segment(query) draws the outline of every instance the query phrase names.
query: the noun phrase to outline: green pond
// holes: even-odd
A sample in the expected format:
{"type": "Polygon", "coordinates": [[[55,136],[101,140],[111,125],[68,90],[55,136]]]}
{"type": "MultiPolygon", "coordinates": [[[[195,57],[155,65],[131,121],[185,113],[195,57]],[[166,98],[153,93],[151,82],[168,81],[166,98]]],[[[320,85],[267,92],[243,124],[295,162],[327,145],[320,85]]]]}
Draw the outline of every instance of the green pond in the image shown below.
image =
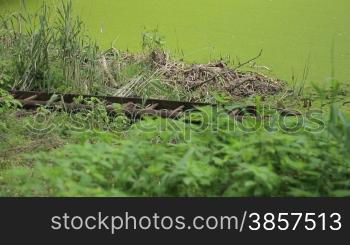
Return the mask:
{"type": "MultiPolygon", "coordinates": [[[[153,29],[158,27],[160,33],[165,37],[167,48],[178,53],[183,52],[185,60],[192,62],[206,62],[211,59],[229,56],[243,62],[255,56],[263,49],[263,56],[256,62],[260,69],[271,69],[272,73],[289,81],[294,73],[300,80],[305,66],[310,68],[309,80],[316,82],[323,82],[329,80],[332,68],[335,67],[336,79],[344,81],[350,81],[350,0],[197,0],[73,0],[76,11],[86,23],[88,29],[101,46],[108,48],[112,44],[118,48],[136,51],[141,49],[141,34],[145,29],[153,29]]],[[[0,0],[0,12],[13,11],[20,8],[20,0],[0,0]]],[[[42,0],[26,0],[27,5],[32,9],[38,8],[42,0]]],[[[59,1],[50,0],[49,4],[54,5],[59,1]]]]}

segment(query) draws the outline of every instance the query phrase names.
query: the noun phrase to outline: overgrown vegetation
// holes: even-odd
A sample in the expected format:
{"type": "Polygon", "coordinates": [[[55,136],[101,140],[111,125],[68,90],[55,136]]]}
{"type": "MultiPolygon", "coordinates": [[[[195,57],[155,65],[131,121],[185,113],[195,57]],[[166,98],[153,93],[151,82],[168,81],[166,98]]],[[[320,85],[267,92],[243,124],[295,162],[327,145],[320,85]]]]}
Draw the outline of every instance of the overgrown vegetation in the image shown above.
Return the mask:
{"type": "MultiPolygon", "coordinates": [[[[324,126],[321,120],[324,116],[319,117],[315,120],[306,120],[301,127],[295,117],[282,122],[276,114],[274,120],[260,121],[253,118],[247,118],[241,123],[210,107],[202,109],[198,112],[189,114],[178,120],[155,118],[148,118],[133,124],[124,116],[113,119],[107,118],[105,108],[97,100],[89,102],[95,105],[95,110],[73,114],[61,112],[51,112],[41,108],[38,116],[22,116],[11,106],[1,113],[1,151],[0,194],[7,196],[189,196],[340,196],[349,195],[349,166],[350,120],[333,105],[330,116],[324,126]],[[198,124],[187,123],[189,118],[202,123],[198,124]]],[[[9,105],[14,105],[14,101],[8,100],[9,105]]]]}
{"type": "Polygon", "coordinates": [[[72,14],[72,4],[64,4],[56,10],[55,17],[45,4],[37,14],[17,13],[2,18],[0,34],[0,196],[337,196],[350,196],[350,121],[348,113],[347,92],[341,84],[334,81],[328,89],[316,85],[312,88],[305,89],[305,79],[299,84],[291,85],[255,72],[243,72],[220,61],[207,65],[192,65],[172,60],[164,49],[164,39],[155,31],[145,32],[142,39],[144,51],[140,54],[132,54],[114,49],[102,52],[94,42],[84,34],[83,23],[72,14]],[[63,109],[53,111],[44,106],[34,111],[22,111],[19,103],[5,91],[11,88],[61,92],[72,92],[111,95],[152,97],[198,101],[217,102],[220,106],[200,108],[198,112],[187,113],[176,120],[145,116],[144,120],[132,121],[122,113],[110,118],[104,104],[97,99],[83,100],[92,110],[71,113],[63,109]],[[242,103],[255,105],[259,113],[259,117],[234,118],[221,111],[237,108],[242,103]],[[280,109],[291,107],[303,111],[303,117],[283,117],[269,106],[280,109]]]}
{"type": "Polygon", "coordinates": [[[44,3],[39,12],[33,14],[25,10],[2,17],[0,28],[1,52],[0,75],[1,87],[22,90],[35,90],[61,92],[75,92],[79,93],[162,98],[208,102],[215,102],[215,96],[206,92],[210,90],[236,97],[244,97],[254,95],[271,95],[281,91],[284,83],[276,79],[269,78],[261,74],[253,72],[242,72],[238,69],[242,64],[236,67],[230,67],[222,60],[210,64],[190,65],[172,59],[169,53],[164,50],[165,41],[157,29],[143,32],[142,37],[142,46],[143,52],[139,54],[132,54],[112,48],[104,52],[100,50],[97,44],[87,36],[83,22],[73,14],[72,3],[64,1],[57,9],[51,9],[44,3]]]}

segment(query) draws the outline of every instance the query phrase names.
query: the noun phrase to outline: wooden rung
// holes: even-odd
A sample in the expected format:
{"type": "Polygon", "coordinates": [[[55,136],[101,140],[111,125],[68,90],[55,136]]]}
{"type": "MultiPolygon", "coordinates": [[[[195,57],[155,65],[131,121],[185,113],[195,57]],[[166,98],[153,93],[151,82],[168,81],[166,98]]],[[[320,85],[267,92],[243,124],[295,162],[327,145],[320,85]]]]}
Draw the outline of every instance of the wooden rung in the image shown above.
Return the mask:
{"type": "Polygon", "coordinates": [[[31,96],[27,98],[24,99],[24,101],[28,101],[36,99],[38,96],[39,95],[34,95],[32,96],[31,96]]]}

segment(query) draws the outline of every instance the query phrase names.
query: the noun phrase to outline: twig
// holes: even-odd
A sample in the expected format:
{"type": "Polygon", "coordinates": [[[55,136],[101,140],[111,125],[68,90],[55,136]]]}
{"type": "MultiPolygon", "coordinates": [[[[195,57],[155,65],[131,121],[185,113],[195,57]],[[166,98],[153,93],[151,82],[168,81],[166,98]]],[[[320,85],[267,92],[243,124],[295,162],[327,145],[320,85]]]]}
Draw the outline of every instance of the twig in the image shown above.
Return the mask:
{"type": "Polygon", "coordinates": [[[234,70],[238,69],[246,65],[255,60],[256,60],[261,57],[262,53],[263,53],[263,49],[261,49],[258,55],[255,57],[243,63],[238,65],[238,66],[234,68],[234,70]]]}

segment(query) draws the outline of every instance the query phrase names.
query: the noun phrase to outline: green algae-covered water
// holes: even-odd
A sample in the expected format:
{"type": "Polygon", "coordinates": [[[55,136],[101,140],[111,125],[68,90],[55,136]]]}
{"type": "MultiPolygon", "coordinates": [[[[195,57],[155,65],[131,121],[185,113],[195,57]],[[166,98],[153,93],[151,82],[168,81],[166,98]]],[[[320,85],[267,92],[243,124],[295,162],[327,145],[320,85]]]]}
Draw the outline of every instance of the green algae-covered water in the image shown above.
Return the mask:
{"type": "MultiPolygon", "coordinates": [[[[112,44],[118,48],[136,50],[140,50],[141,34],[145,28],[150,29],[158,27],[161,34],[165,36],[168,48],[174,51],[183,50],[185,60],[192,62],[205,62],[212,58],[229,55],[233,58],[239,57],[241,61],[251,58],[263,49],[263,56],[257,61],[258,65],[263,65],[272,70],[274,74],[284,79],[290,80],[293,72],[300,78],[305,64],[309,63],[310,72],[309,79],[316,82],[324,82],[330,78],[332,63],[335,68],[336,78],[343,81],[350,81],[350,0],[198,0],[73,0],[76,11],[86,23],[89,31],[103,47],[107,48],[112,44]],[[334,62],[332,62],[332,49],[334,45],[334,62]]],[[[13,11],[20,8],[20,0],[0,0],[0,12],[13,11]]],[[[42,0],[26,0],[27,5],[32,9],[38,8],[42,0]]],[[[51,0],[49,4],[54,5],[59,1],[51,0]]]]}

